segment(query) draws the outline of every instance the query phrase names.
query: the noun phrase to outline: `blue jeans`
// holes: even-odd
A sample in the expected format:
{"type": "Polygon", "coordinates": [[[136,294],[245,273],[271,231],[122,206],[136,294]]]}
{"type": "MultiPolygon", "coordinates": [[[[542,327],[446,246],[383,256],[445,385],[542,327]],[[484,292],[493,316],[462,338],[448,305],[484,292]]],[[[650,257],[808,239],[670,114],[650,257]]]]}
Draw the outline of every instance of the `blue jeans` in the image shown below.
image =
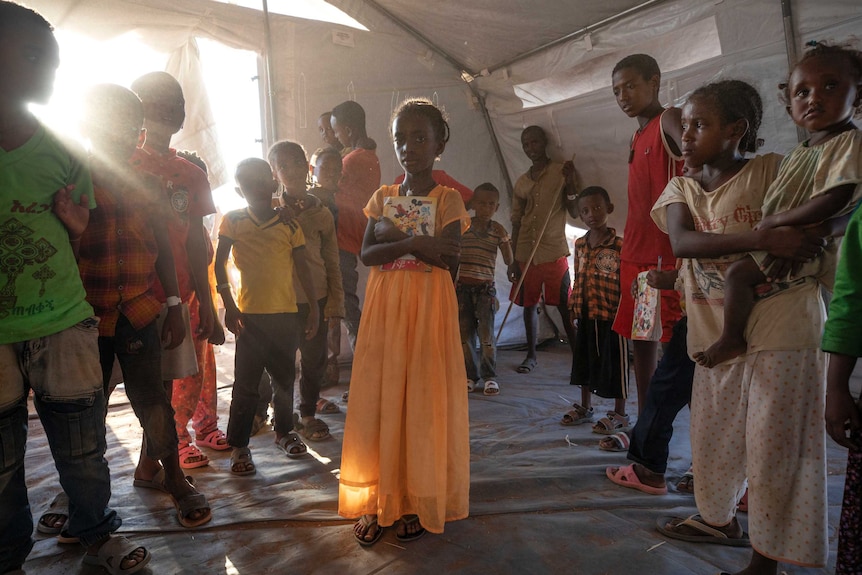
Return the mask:
{"type": "Polygon", "coordinates": [[[99,349],[104,389],[107,394],[115,356],[118,360],[123,374],[125,390],[132,408],[140,422],[146,439],[147,456],[152,459],[163,460],[176,456],[178,443],[173,409],[162,378],[160,337],[156,320],[137,331],[124,315],[120,314],[113,337],[99,337],[99,349]]]}
{"type": "Polygon", "coordinates": [[[272,378],[274,416],[273,420],[275,433],[281,437],[293,430],[293,400],[297,344],[300,331],[296,313],[279,313],[275,314],[243,314],[244,328],[236,341],[235,364],[235,375],[227,434],[228,443],[233,447],[247,447],[260,396],[261,378],[265,368],[272,378]]]}
{"type": "Polygon", "coordinates": [[[3,375],[3,387],[19,390],[22,394],[13,404],[4,406],[0,415],[0,574],[15,569],[23,563],[34,543],[32,537],[33,521],[29,506],[24,474],[24,463],[28,424],[26,395],[31,388],[34,392],[34,405],[42,423],[62,486],[70,501],[67,529],[69,536],[78,537],[85,546],[92,545],[120,527],[122,521],[108,505],[111,493],[109,468],[104,456],[106,450],[105,427],[106,403],[103,394],[98,361],[98,320],[91,318],[53,335],[17,343],[0,345],[0,369],[3,375]]]}
{"type": "Polygon", "coordinates": [[[484,379],[496,378],[496,346],[494,330],[495,326],[495,314],[499,304],[496,298],[496,290],[493,284],[484,284],[476,285],[460,284],[456,287],[459,309],[459,319],[462,349],[464,355],[467,378],[479,384],[484,379]],[[477,353],[477,339],[479,346],[479,353],[477,353]]]}
{"type": "Polygon", "coordinates": [[[358,256],[349,252],[343,250],[339,250],[339,262],[342,275],[342,285],[344,293],[345,313],[344,323],[347,328],[351,349],[355,349],[355,342],[358,332],[361,316],[361,311],[360,302],[357,293],[359,277],[357,268],[358,262],[358,256]]]}
{"type": "Polygon", "coordinates": [[[639,414],[636,424],[631,433],[630,446],[627,455],[628,459],[641,464],[652,472],[662,474],[666,472],[669,453],[668,446],[673,434],[673,422],[679,411],[691,401],[692,387],[695,364],[688,356],[686,340],[687,334],[687,317],[683,316],[674,326],[672,336],[650,381],[643,411],[639,414]]]}

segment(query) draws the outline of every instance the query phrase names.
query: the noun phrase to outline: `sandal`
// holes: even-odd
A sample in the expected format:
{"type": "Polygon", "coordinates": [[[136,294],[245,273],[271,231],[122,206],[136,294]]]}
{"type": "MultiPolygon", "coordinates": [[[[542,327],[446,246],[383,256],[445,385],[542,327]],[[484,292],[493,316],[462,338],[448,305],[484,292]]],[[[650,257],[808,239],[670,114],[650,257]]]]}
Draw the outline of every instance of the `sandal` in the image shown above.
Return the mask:
{"type": "Polygon", "coordinates": [[[473,379],[468,379],[467,382],[467,391],[468,393],[472,393],[476,388],[476,383],[473,379]]]}
{"type": "Polygon", "coordinates": [[[336,404],[329,400],[324,398],[319,398],[316,404],[316,412],[320,414],[333,414],[340,413],[340,408],[336,404]]]}
{"type": "Polygon", "coordinates": [[[619,432],[612,435],[602,438],[599,443],[599,447],[601,450],[613,452],[624,452],[629,450],[630,440],[626,432],[619,432]]]}
{"type": "MultiPolygon", "coordinates": [[[[170,493],[165,485],[166,473],[164,468],[160,468],[150,480],[138,479],[137,478],[133,480],[133,486],[142,488],[158,490],[164,493],[170,493]]],[[[186,475],[185,479],[190,485],[195,486],[195,480],[191,475],[186,475]]]]}
{"type": "Polygon", "coordinates": [[[150,561],[152,555],[143,546],[134,543],[122,536],[112,535],[99,549],[96,555],[85,554],[82,560],[83,564],[99,566],[112,575],[127,575],[138,572],[144,568],[150,561]],[[137,564],[123,570],[122,565],[124,559],[128,559],[138,549],[144,549],[143,557],[137,564]]]}
{"type": "Polygon", "coordinates": [[[618,432],[626,432],[630,431],[631,427],[630,419],[628,415],[621,415],[611,410],[607,415],[594,424],[592,429],[593,433],[605,435],[612,435],[618,432]]]}
{"type": "Polygon", "coordinates": [[[572,426],[584,423],[592,422],[593,418],[593,407],[586,408],[577,403],[573,403],[573,409],[564,414],[559,423],[564,426],[572,426]]]}
{"type": "Polygon", "coordinates": [[[537,360],[534,358],[528,357],[515,369],[519,373],[525,374],[529,373],[536,368],[537,364],[537,360]]]}
{"type": "Polygon", "coordinates": [[[330,431],[326,423],[318,418],[314,418],[307,423],[303,423],[301,418],[295,416],[294,429],[302,435],[306,440],[315,441],[321,441],[331,437],[330,431]]]}
{"type": "Polygon", "coordinates": [[[416,540],[422,537],[426,533],[426,529],[421,526],[418,515],[404,515],[399,520],[400,526],[403,526],[404,531],[404,535],[399,534],[396,530],[396,540],[403,542],[407,542],[416,540]],[[419,526],[418,530],[412,533],[408,532],[408,527],[419,526]]]}
{"type": "Polygon", "coordinates": [[[348,402],[349,394],[349,390],[348,390],[344,392],[343,391],[342,398],[341,396],[343,402],[347,403],[348,402]]]}
{"type": "Polygon", "coordinates": [[[283,451],[288,458],[295,459],[304,456],[307,452],[307,448],[295,432],[291,432],[286,435],[276,440],[276,444],[279,449],[283,451]]]}
{"type": "Polygon", "coordinates": [[[691,466],[681,477],[676,484],[676,489],[681,492],[694,494],[694,475],[691,466]]]}
{"type": "Polygon", "coordinates": [[[484,385],[484,389],[483,393],[487,396],[498,395],[500,392],[499,384],[495,381],[491,380],[487,380],[484,385]]]}
{"type": "Polygon", "coordinates": [[[189,444],[185,444],[184,446],[180,447],[178,451],[180,467],[184,469],[191,469],[203,467],[209,465],[209,458],[199,449],[195,445],[189,444]]]}
{"type": "Polygon", "coordinates": [[[230,458],[230,465],[231,473],[240,476],[250,475],[256,473],[256,469],[252,459],[251,453],[249,447],[245,447],[241,448],[234,448],[230,458]]]}
{"type": "Polygon", "coordinates": [[[37,532],[50,535],[56,535],[60,534],[69,518],[69,501],[68,497],[64,491],[60,491],[52,500],[47,511],[39,519],[37,525],[37,532]]]}
{"type": "Polygon", "coordinates": [[[362,515],[353,527],[353,536],[362,546],[369,547],[376,543],[381,537],[384,529],[378,525],[377,517],[372,515],[362,515]],[[370,540],[366,536],[372,528],[375,530],[370,540]]]}
{"type": "Polygon", "coordinates": [[[178,499],[171,494],[171,498],[177,511],[177,518],[180,525],[186,528],[193,528],[207,523],[212,520],[212,513],[206,497],[202,494],[198,492],[192,492],[183,496],[178,499]],[[196,511],[205,511],[205,513],[198,517],[193,519],[192,514],[196,511]]]}
{"type": "Polygon", "coordinates": [[[658,518],[656,524],[657,530],[662,534],[670,538],[689,542],[706,543],[737,547],[750,547],[750,541],[747,533],[743,531],[740,537],[732,537],[720,530],[705,523],[700,515],[696,514],[686,518],[666,516],[658,518]]]}
{"type": "Polygon", "coordinates": [[[201,439],[196,438],[195,442],[197,446],[202,446],[219,451],[223,451],[229,449],[230,445],[228,444],[226,435],[220,430],[216,428],[212,431],[208,433],[201,439]]]}

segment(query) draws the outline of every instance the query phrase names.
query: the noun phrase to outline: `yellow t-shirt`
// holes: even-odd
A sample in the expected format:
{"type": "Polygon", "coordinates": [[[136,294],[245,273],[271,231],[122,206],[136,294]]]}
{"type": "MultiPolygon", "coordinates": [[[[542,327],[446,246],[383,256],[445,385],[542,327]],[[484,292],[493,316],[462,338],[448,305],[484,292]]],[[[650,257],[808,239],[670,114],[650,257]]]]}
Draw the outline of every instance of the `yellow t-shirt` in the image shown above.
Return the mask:
{"type": "Polygon", "coordinates": [[[241,275],[241,286],[239,290],[237,304],[241,312],[254,314],[297,313],[296,296],[293,280],[293,250],[305,247],[305,238],[299,225],[295,222],[285,223],[277,215],[266,221],[258,221],[248,208],[232,211],[225,215],[219,229],[219,237],[231,240],[234,262],[241,275]]]}

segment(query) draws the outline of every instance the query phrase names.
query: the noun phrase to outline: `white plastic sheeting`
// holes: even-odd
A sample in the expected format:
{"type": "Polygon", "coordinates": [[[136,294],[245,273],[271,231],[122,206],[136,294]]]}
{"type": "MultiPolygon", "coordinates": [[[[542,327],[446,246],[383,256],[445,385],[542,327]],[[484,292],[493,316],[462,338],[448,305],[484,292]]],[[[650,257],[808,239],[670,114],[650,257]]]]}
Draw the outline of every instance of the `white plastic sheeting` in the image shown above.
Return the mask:
{"type": "MultiPolygon", "coordinates": [[[[617,206],[610,223],[621,233],[626,211],[627,146],[636,123],[619,112],[608,86],[611,66],[622,57],[640,51],[653,52],[664,70],[661,98],[665,104],[680,104],[695,87],[717,78],[741,78],[759,87],[766,106],[760,135],[765,141],[764,151],[787,151],[796,141],[796,130],[776,98],[776,86],[787,74],[781,0],[667,0],[662,2],[553,0],[438,0],[329,0],[333,4],[366,26],[369,31],[275,15],[271,15],[273,84],[265,99],[273,102],[277,125],[267,127],[267,135],[301,141],[310,152],[320,145],[316,124],[318,114],[346,99],[356,99],[367,111],[369,135],[377,141],[384,183],[400,173],[387,136],[391,110],[402,98],[419,95],[434,98],[449,114],[453,135],[439,166],[471,188],[487,180],[506,191],[505,172],[512,181],[530,166],[520,147],[520,131],[529,124],[545,126],[551,139],[550,154],[563,160],[574,156],[583,184],[607,187],[617,206]],[[520,60],[517,56],[611,17],[610,23],[536,53],[520,60]],[[499,163],[484,115],[471,87],[485,100],[504,164],[499,163]],[[475,79],[470,87],[461,79],[464,70],[475,79]],[[529,109],[523,105],[529,91],[531,97],[529,109]],[[625,18],[612,17],[631,9],[625,18]]],[[[200,115],[206,104],[206,88],[197,81],[193,37],[209,37],[231,46],[264,52],[265,40],[262,12],[204,0],[28,0],[57,26],[104,38],[130,31],[172,55],[170,71],[179,73],[187,97],[189,118],[200,115]]],[[[862,7],[858,0],[790,0],[799,46],[808,39],[842,41],[862,30],[862,7]]],[[[212,152],[216,123],[206,120],[182,146],[212,152]]],[[[523,341],[523,327],[516,312],[503,332],[502,343],[523,341]]],[[[504,297],[510,287],[498,262],[498,292],[504,297]]],[[[508,198],[506,193],[497,219],[508,223],[508,198]]]]}

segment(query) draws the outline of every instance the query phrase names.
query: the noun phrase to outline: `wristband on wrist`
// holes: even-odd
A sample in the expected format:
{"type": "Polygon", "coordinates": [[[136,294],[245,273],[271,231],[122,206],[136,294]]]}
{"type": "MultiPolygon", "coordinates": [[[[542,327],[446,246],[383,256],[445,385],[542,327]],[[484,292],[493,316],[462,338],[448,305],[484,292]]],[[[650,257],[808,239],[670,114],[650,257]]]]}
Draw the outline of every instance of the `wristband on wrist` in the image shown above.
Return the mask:
{"type": "Polygon", "coordinates": [[[567,194],[566,197],[568,201],[575,201],[577,198],[577,194],[567,194]]]}
{"type": "Polygon", "coordinates": [[[174,307],[180,305],[182,302],[181,298],[177,296],[167,296],[166,301],[167,308],[168,307],[174,307]]]}

